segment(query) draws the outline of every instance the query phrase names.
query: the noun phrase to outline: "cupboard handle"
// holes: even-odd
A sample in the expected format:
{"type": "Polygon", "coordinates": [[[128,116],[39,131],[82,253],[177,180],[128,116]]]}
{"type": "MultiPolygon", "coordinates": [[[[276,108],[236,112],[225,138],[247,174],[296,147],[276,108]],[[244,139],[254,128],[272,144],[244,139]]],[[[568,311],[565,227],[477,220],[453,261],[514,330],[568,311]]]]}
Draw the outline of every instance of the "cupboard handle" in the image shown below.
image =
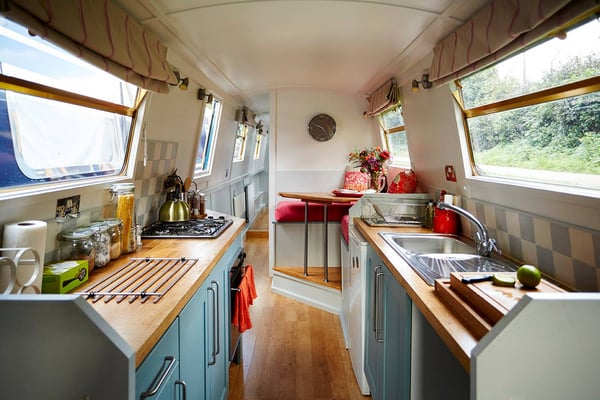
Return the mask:
{"type": "Polygon", "coordinates": [[[215,281],[210,282],[214,284],[215,284],[217,289],[216,290],[216,309],[215,313],[216,317],[216,353],[214,354],[219,354],[220,352],[220,313],[221,315],[220,308],[220,302],[219,297],[220,287],[219,282],[215,281]]]}
{"type": "MultiPolygon", "coordinates": [[[[155,387],[148,391],[140,393],[140,400],[155,396],[161,388],[170,372],[174,367],[176,362],[176,358],[172,356],[165,356],[163,364],[168,361],[169,363],[167,367],[158,379],[158,374],[154,381],[157,381],[155,387]]],[[[162,367],[159,371],[159,375],[161,373],[162,367]]]]}
{"type": "Polygon", "coordinates": [[[212,287],[208,287],[207,290],[208,292],[212,292],[213,300],[213,305],[212,330],[213,337],[212,342],[211,357],[213,357],[208,359],[208,365],[214,365],[216,362],[216,338],[215,334],[216,330],[216,326],[215,320],[216,322],[216,316],[214,315],[215,311],[215,307],[216,299],[215,291],[212,287]]]}
{"type": "Polygon", "coordinates": [[[371,305],[371,327],[373,332],[376,333],[377,323],[377,308],[378,300],[377,302],[378,294],[378,287],[377,283],[378,279],[378,272],[381,268],[380,266],[376,266],[373,270],[373,285],[372,296],[373,294],[371,305]]]}
{"type": "MultiPolygon", "coordinates": [[[[376,302],[375,308],[376,306],[375,313],[375,340],[380,343],[384,342],[383,341],[382,333],[383,329],[381,328],[382,320],[381,315],[382,317],[382,309],[383,305],[381,301],[382,292],[381,291],[381,282],[384,276],[383,272],[376,272],[376,297],[375,304],[376,302]]],[[[376,269],[380,270],[383,268],[379,265],[376,269]]]]}
{"type": "Polygon", "coordinates": [[[181,400],[187,400],[187,387],[185,381],[181,380],[176,380],[175,382],[175,386],[181,385],[181,390],[182,396],[181,400]]]}

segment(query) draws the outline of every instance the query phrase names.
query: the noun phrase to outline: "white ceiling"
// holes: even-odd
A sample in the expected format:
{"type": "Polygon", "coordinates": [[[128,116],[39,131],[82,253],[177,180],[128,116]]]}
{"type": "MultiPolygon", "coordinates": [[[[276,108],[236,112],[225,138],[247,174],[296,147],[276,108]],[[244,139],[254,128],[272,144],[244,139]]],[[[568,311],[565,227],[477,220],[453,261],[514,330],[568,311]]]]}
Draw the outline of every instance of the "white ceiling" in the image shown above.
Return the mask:
{"type": "Polygon", "coordinates": [[[268,91],[280,88],[314,88],[338,90],[361,96],[367,95],[392,76],[399,78],[430,54],[435,43],[459,26],[489,0],[236,0],[115,0],[126,10],[160,38],[168,47],[196,67],[228,94],[239,97],[242,102],[258,112],[268,111],[268,91]]]}

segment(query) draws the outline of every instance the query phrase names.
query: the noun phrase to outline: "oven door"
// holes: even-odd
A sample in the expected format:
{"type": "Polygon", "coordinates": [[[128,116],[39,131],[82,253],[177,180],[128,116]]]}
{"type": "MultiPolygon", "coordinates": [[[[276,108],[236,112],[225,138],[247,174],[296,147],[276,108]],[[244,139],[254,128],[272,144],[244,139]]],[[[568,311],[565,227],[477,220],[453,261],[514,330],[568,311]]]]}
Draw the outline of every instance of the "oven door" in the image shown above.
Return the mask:
{"type": "Polygon", "coordinates": [[[229,271],[230,288],[231,292],[230,305],[230,349],[229,360],[239,364],[241,357],[241,350],[240,341],[241,335],[237,326],[233,326],[232,320],[233,316],[236,311],[236,303],[235,299],[237,294],[239,291],[239,286],[245,273],[245,269],[244,262],[247,255],[242,251],[238,256],[234,265],[232,265],[229,271]]]}

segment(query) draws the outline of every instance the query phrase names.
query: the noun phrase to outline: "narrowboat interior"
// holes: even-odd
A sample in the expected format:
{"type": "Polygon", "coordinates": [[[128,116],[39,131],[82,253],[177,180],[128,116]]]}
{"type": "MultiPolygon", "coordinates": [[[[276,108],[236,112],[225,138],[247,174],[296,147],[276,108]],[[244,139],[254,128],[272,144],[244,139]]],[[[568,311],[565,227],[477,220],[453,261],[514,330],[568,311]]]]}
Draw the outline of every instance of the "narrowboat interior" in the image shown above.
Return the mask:
{"type": "Polygon", "coordinates": [[[2,355],[0,397],[16,399],[415,399],[600,399],[597,372],[600,368],[600,135],[600,3],[596,0],[75,0],[0,0],[0,306],[2,355]]]}

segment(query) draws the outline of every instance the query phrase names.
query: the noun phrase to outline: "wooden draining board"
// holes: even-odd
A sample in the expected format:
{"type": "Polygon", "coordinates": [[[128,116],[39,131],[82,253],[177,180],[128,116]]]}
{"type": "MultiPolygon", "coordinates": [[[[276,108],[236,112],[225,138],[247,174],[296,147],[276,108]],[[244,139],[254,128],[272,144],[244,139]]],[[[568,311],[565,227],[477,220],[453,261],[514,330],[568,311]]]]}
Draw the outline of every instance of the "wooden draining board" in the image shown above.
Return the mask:
{"type": "MultiPolygon", "coordinates": [[[[467,284],[461,281],[462,277],[477,276],[481,276],[482,273],[456,273],[451,273],[450,280],[450,287],[461,296],[485,317],[494,324],[504,316],[526,293],[553,292],[563,292],[565,291],[543,279],[536,288],[532,289],[523,288],[517,280],[515,287],[506,287],[494,285],[491,281],[487,281],[467,284]]],[[[506,275],[516,275],[516,273],[506,273],[506,275]]]]}
{"type": "Polygon", "coordinates": [[[434,284],[436,292],[440,299],[478,340],[490,331],[493,325],[490,321],[486,320],[481,314],[468,303],[456,292],[450,288],[450,279],[437,279],[434,284]]]}
{"type": "Polygon", "coordinates": [[[450,279],[436,279],[435,284],[435,289],[440,299],[468,329],[479,340],[491,330],[497,321],[501,318],[528,292],[563,292],[565,291],[544,279],[536,289],[525,289],[517,282],[515,287],[505,287],[493,285],[491,281],[472,283],[466,284],[461,282],[462,277],[473,276],[481,276],[483,273],[452,273],[450,279]]]}

